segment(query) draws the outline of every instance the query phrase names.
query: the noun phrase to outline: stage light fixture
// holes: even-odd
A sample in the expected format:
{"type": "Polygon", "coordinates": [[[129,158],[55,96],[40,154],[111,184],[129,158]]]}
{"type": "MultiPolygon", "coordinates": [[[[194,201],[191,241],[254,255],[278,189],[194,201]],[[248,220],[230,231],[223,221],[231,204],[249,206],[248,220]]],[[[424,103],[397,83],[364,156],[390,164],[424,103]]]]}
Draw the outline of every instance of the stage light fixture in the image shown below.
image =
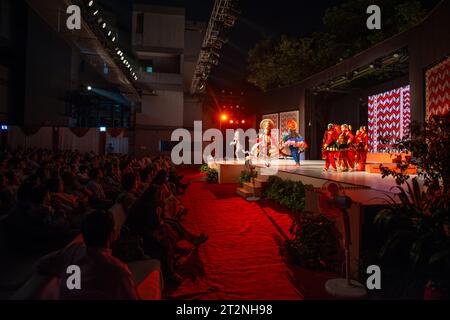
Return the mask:
{"type": "Polygon", "coordinates": [[[396,53],[392,56],[395,58],[399,58],[399,54],[397,53],[396,53]]]}
{"type": "Polygon", "coordinates": [[[105,29],[106,27],[106,23],[103,23],[102,28],[105,29]]]}
{"type": "Polygon", "coordinates": [[[112,39],[112,42],[115,42],[116,38],[114,36],[112,39]]]}
{"type": "Polygon", "coordinates": [[[94,1],[92,0],[88,3],[89,8],[90,7],[94,4],[94,1]]]}
{"type": "Polygon", "coordinates": [[[87,90],[90,91],[92,90],[92,87],[91,86],[87,86],[87,90]]]}
{"type": "Polygon", "coordinates": [[[232,120],[230,120],[229,123],[232,124],[235,122],[232,120]]]}
{"type": "Polygon", "coordinates": [[[110,36],[112,32],[110,30],[108,33],[108,36],[110,36]]]}
{"type": "Polygon", "coordinates": [[[224,121],[226,121],[228,118],[226,114],[222,114],[221,116],[221,120],[224,121]]]}
{"type": "Polygon", "coordinates": [[[1,125],[1,130],[3,131],[7,131],[8,130],[8,126],[6,125],[1,125]]]}
{"type": "Polygon", "coordinates": [[[242,120],[241,123],[244,124],[247,122],[244,120],[242,120]]]}
{"type": "Polygon", "coordinates": [[[102,132],[106,132],[106,127],[102,126],[100,128],[99,126],[99,131],[102,132]]]}
{"type": "Polygon", "coordinates": [[[98,14],[99,11],[97,10],[93,12],[93,14],[94,16],[98,14]]]}

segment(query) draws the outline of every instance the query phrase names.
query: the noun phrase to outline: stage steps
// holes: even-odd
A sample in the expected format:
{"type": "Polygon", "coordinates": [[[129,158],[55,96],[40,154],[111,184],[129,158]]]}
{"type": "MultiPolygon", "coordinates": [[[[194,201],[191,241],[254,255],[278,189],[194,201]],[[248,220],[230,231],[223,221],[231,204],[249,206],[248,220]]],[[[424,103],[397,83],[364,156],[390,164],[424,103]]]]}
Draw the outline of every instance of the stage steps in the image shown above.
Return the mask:
{"type": "Polygon", "coordinates": [[[237,188],[236,191],[238,195],[246,199],[253,196],[260,197],[264,186],[267,182],[267,180],[262,179],[258,178],[254,178],[254,183],[250,182],[244,182],[241,187],[237,188]]]}

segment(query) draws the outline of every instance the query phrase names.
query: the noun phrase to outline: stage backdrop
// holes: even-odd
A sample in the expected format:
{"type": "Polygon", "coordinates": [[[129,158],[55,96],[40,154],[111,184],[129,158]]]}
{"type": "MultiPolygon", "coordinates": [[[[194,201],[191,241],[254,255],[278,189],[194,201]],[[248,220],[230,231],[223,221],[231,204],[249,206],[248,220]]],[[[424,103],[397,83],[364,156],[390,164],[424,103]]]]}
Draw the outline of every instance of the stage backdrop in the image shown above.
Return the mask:
{"type": "MultiPolygon", "coordinates": [[[[278,113],[275,113],[271,114],[267,114],[262,116],[262,120],[267,119],[271,119],[275,124],[275,129],[278,129],[279,127],[279,115],[278,113]]],[[[259,124],[257,125],[259,126],[259,124]]],[[[257,128],[259,129],[259,127],[257,128]]]]}
{"type": "Polygon", "coordinates": [[[448,113],[450,109],[450,57],[445,59],[445,60],[426,71],[426,118],[428,119],[434,115],[440,115],[448,113]]]}
{"type": "Polygon", "coordinates": [[[295,120],[298,125],[299,126],[300,126],[299,121],[299,111],[297,110],[295,111],[285,112],[281,112],[280,115],[280,141],[282,137],[282,136],[287,133],[289,132],[289,130],[287,126],[287,122],[290,120],[295,120]]]}
{"type": "Polygon", "coordinates": [[[369,152],[395,152],[392,146],[392,144],[409,135],[411,121],[410,98],[410,85],[406,86],[368,97],[368,119],[369,141],[369,152]]]}

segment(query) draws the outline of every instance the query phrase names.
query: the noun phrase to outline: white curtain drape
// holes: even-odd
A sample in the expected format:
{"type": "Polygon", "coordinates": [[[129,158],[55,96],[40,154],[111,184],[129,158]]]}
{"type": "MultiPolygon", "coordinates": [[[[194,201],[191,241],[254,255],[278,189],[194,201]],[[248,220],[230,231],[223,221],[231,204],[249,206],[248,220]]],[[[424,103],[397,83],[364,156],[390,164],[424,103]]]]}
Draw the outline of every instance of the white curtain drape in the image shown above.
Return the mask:
{"type": "Polygon", "coordinates": [[[110,143],[111,143],[114,149],[114,153],[127,154],[128,154],[128,146],[129,140],[128,142],[128,137],[124,137],[124,133],[120,133],[122,134],[116,137],[113,137],[108,134],[107,133],[106,144],[106,151],[108,151],[108,147],[110,143]]]}
{"type": "Polygon", "coordinates": [[[60,150],[77,150],[83,153],[93,151],[97,154],[99,151],[99,134],[98,129],[92,128],[82,137],[77,137],[69,128],[61,127],[59,130],[59,141],[58,146],[60,150]]]}

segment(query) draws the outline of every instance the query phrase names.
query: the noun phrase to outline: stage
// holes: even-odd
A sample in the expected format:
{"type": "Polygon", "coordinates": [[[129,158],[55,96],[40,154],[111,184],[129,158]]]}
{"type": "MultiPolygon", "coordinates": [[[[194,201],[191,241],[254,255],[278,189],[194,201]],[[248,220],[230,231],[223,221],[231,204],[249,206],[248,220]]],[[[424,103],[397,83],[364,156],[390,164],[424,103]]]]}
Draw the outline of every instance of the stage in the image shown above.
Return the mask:
{"type": "MultiPolygon", "coordinates": [[[[264,180],[268,180],[268,176],[275,175],[283,179],[289,179],[295,181],[301,181],[305,184],[312,185],[312,189],[306,191],[305,202],[305,211],[319,214],[321,211],[319,207],[319,200],[324,186],[331,182],[339,183],[343,193],[352,199],[352,204],[348,211],[350,219],[352,244],[351,249],[351,263],[355,278],[358,273],[360,256],[366,243],[370,242],[370,233],[362,231],[371,229],[372,221],[377,212],[388,204],[389,199],[395,199],[398,203],[398,198],[394,196],[397,191],[393,189],[396,185],[393,177],[382,178],[381,173],[357,172],[323,172],[324,161],[318,160],[302,160],[300,167],[296,167],[294,161],[289,159],[280,159],[272,161],[268,169],[263,162],[254,163],[259,176],[254,185],[250,183],[243,184],[242,188],[237,188],[237,193],[243,197],[254,192],[252,188],[261,188],[264,180]]],[[[244,161],[222,161],[209,164],[217,169],[220,183],[238,183],[241,171],[246,169],[244,161]]],[[[342,233],[342,226],[338,218],[336,225],[338,231],[342,233]]]]}
{"type": "MultiPolygon", "coordinates": [[[[302,160],[300,167],[296,167],[294,161],[289,159],[280,159],[278,160],[273,160],[269,168],[266,167],[263,162],[259,162],[255,163],[258,173],[258,177],[263,180],[272,175],[278,176],[284,179],[289,179],[295,181],[301,181],[306,184],[312,185],[315,188],[320,188],[328,182],[335,182],[341,185],[347,192],[359,196],[354,200],[358,200],[366,204],[370,201],[373,205],[378,203],[375,198],[388,194],[392,195],[395,192],[391,189],[396,186],[395,181],[392,177],[382,178],[381,173],[356,172],[334,172],[330,170],[323,173],[324,161],[320,160],[302,160]],[[354,192],[357,190],[365,192],[354,192]]],[[[240,172],[245,169],[245,165],[244,161],[231,160],[229,161],[219,161],[215,163],[219,176],[219,183],[238,183],[240,172]]]]}

